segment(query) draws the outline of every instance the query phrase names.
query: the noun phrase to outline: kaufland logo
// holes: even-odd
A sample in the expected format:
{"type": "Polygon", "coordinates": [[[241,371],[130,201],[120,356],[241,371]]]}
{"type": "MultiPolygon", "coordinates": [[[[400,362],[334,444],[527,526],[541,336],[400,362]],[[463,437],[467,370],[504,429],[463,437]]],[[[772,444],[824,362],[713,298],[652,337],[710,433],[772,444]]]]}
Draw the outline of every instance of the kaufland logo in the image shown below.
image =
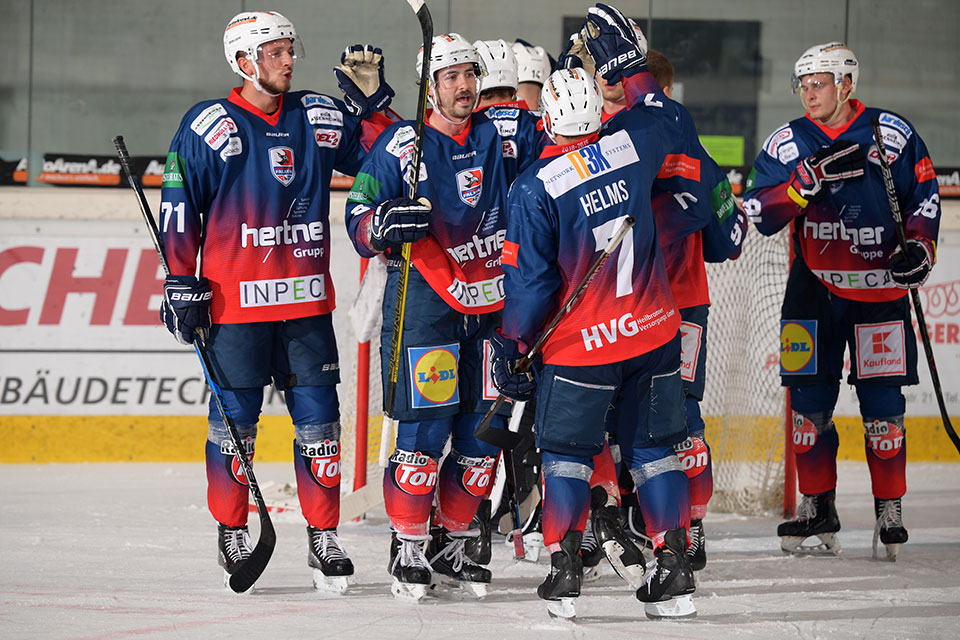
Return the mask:
{"type": "Polygon", "coordinates": [[[886,332],[881,332],[877,333],[872,336],[872,350],[874,355],[878,355],[893,352],[893,350],[887,343],[888,338],[890,337],[892,332],[888,331],[886,332]]]}

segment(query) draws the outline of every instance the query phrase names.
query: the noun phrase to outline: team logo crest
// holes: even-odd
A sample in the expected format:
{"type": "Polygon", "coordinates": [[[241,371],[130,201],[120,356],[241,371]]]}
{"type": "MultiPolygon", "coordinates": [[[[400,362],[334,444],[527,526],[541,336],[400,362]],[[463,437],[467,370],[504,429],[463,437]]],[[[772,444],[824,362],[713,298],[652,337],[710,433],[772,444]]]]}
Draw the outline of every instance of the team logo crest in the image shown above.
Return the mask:
{"type": "Polygon", "coordinates": [[[294,151],[289,147],[272,147],[268,151],[271,173],[283,186],[288,186],[293,180],[295,176],[295,172],[294,151]]]}
{"type": "Polygon", "coordinates": [[[480,198],[482,191],[482,185],[483,171],[482,167],[476,167],[461,171],[456,175],[459,197],[466,204],[471,207],[475,207],[480,198]]]}

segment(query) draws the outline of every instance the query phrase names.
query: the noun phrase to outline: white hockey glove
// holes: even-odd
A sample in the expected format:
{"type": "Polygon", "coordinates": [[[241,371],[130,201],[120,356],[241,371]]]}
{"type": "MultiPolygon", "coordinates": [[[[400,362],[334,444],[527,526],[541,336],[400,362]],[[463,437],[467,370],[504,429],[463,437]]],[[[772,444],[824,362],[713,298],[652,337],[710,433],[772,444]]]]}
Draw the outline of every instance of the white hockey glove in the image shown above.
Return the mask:
{"type": "Polygon", "coordinates": [[[578,31],[570,35],[567,46],[561,54],[557,62],[557,68],[583,68],[591,77],[595,75],[596,66],[594,60],[587,49],[582,31],[578,31]]]}
{"type": "Polygon", "coordinates": [[[371,113],[385,109],[390,103],[395,94],[392,88],[384,81],[384,68],[382,50],[368,45],[357,44],[346,48],[341,56],[341,64],[334,68],[339,87],[343,93],[345,103],[351,114],[363,118],[368,117],[371,113]]]}

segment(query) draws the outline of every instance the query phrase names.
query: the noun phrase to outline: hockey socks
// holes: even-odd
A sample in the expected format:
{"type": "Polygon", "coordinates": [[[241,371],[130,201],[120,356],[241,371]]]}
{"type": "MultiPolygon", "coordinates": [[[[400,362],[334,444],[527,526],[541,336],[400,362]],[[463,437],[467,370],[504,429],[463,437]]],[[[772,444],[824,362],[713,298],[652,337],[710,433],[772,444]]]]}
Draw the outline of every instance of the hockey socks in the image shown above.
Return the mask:
{"type": "Polygon", "coordinates": [[[882,499],[894,499],[903,496],[906,492],[905,468],[906,464],[906,442],[902,415],[895,418],[886,418],[874,419],[864,418],[866,459],[871,477],[873,496],[882,499]]]}
{"type": "Polygon", "coordinates": [[[302,513],[310,526],[322,530],[336,529],[339,521],[340,487],[340,449],[339,442],[335,440],[325,440],[318,442],[303,444],[294,441],[294,456],[298,495],[302,513]]]}
{"type": "Polygon", "coordinates": [[[438,497],[437,501],[438,507],[434,515],[434,522],[450,531],[462,531],[468,529],[481,502],[487,493],[492,482],[496,456],[483,456],[473,457],[464,455],[455,450],[451,450],[444,460],[440,468],[437,490],[438,497]]]}
{"type": "MultiPolygon", "coordinates": [[[[205,449],[207,484],[207,498],[209,511],[218,522],[229,527],[242,527],[247,523],[249,498],[249,487],[232,442],[223,423],[215,423],[211,421],[209,434],[205,449]]],[[[256,424],[237,427],[245,446],[246,455],[252,466],[256,431],[256,424]]]]}
{"type": "Polygon", "coordinates": [[[705,517],[709,500],[712,496],[713,488],[712,463],[709,446],[705,441],[702,433],[691,436],[674,447],[681,464],[689,480],[689,484],[691,511],[691,519],[700,520],[705,517]]]}
{"type": "Polygon", "coordinates": [[[544,494],[542,516],[542,526],[544,543],[552,552],[569,531],[584,531],[589,508],[590,491],[589,480],[592,474],[590,458],[560,454],[548,451],[543,451],[544,494]]]}
{"type": "Polygon", "coordinates": [[[389,466],[383,477],[383,487],[385,508],[392,525],[399,533],[414,536],[429,536],[429,522],[438,475],[437,459],[421,453],[396,449],[390,459],[389,466]]]}
{"type": "Polygon", "coordinates": [[[836,457],[839,443],[838,435],[830,415],[820,414],[803,415],[793,411],[793,442],[796,459],[799,491],[805,495],[816,495],[835,489],[837,481],[836,457]]]}
{"type": "Polygon", "coordinates": [[[630,471],[637,489],[637,495],[648,535],[653,541],[655,546],[663,545],[663,532],[675,529],[688,529],[690,522],[690,500],[689,481],[671,447],[656,447],[648,449],[635,450],[630,471]]]}

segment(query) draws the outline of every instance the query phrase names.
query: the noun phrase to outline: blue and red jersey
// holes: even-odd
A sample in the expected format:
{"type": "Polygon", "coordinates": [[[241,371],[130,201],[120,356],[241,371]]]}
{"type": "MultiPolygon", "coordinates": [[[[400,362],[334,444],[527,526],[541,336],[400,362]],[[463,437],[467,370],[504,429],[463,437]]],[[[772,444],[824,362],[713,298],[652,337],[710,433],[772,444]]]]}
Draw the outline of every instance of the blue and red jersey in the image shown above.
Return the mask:
{"type": "MultiPolygon", "coordinates": [[[[667,158],[677,147],[679,128],[675,121],[637,109],[622,112],[615,128],[604,127],[600,136],[591,135],[568,147],[552,146],[514,182],[510,192],[507,236],[503,254],[507,302],[503,311],[502,332],[528,347],[534,343],[550,316],[564,303],[625,218],[632,215],[637,223],[614,254],[597,273],[581,299],[559,325],[542,350],[544,363],[575,366],[620,362],[655,349],[676,336],[680,321],[659,246],[650,197],[655,181],[677,193],[687,193],[698,200],[706,198],[696,162],[673,167],[668,178],[657,179],[667,158]]],[[[680,207],[671,222],[673,231],[681,237],[708,225],[711,213],[704,207],[680,207]]]]}
{"type": "MultiPolygon", "coordinates": [[[[506,203],[508,187],[520,171],[534,161],[543,146],[544,136],[537,117],[520,107],[491,106],[473,113],[467,128],[455,139],[429,126],[425,127],[417,196],[426,198],[433,204],[428,236],[411,245],[411,264],[450,307],[462,313],[476,314],[497,311],[503,306],[501,252],[506,232],[506,203]]],[[[368,258],[375,253],[368,243],[368,226],[374,210],[380,203],[407,195],[415,137],[415,123],[407,121],[390,126],[378,139],[363,164],[348,196],[346,215],[347,231],[360,254],[368,258]]]]}
{"type": "Polygon", "coordinates": [[[907,291],[895,287],[886,264],[898,242],[880,167],[871,121],[874,117],[879,120],[908,239],[913,238],[926,243],[934,256],[940,217],[940,200],[935,172],[925,145],[906,118],[890,111],[866,107],[857,100],[850,100],[856,114],[852,121],[838,128],[826,127],[806,115],[779,128],[767,138],[747,180],[744,196],[744,208],[761,233],[772,235],[791,222],[795,243],[805,264],[834,295],[853,300],[878,302],[900,299],[907,291]],[[824,198],[802,208],[787,196],[787,189],[797,162],[840,140],[853,140],[868,152],[865,176],[830,183],[823,187],[830,191],[824,198]]]}
{"type": "Polygon", "coordinates": [[[162,182],[160,221],[163,249],[173,274],[195,275],[200,261],[201,275],[209,279],[214,294],[211,309],[213,323],[224,324],[285,320],[332,312],[335,306],[335,293],[329,273],[329,185],[333,169],[352,175],[358,171],[367,148],[387,123],[383,115],[364,122],[349,114],[340,100],[304,90],[281,95],[278,111],[268,115],[245,100],[237,87],[227,99],[201,102],[187,111],[171,144],[162,182]]]}

